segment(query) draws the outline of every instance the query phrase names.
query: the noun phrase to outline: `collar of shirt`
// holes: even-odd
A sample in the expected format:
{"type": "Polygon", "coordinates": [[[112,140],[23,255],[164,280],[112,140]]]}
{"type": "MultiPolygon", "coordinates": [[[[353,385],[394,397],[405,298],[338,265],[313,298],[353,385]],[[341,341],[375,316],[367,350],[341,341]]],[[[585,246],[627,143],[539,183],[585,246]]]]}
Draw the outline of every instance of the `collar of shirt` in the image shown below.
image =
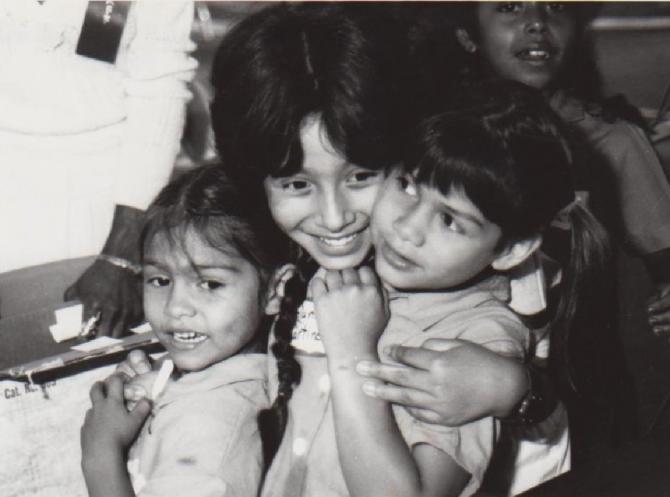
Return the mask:
{"type": "Polygon", "coordinates": [[[203,370],[186,373],[177,380],[169,383],[158,401],[158,408],[168,404],[176,399],[193,393],[206,391],[215,389],[225,385],[248,381],[265,381],[267,377],[267,355],[258,353],[246,354],[242,353],[214,364],[203,370]]]}
{"type": "Polygon", "coordinates": [[[476,307],[494,299],[506,304],[510,301],[510,285],[507,276],[496,274],[467,287],[454,290],[447,290],[436,292],[403,292],[394,290],[389,292],[389,303],[392,315],[406,317],[418,325],[421,329],[425,330],[442,320],[452,312],[457,310],[476,307]]]}

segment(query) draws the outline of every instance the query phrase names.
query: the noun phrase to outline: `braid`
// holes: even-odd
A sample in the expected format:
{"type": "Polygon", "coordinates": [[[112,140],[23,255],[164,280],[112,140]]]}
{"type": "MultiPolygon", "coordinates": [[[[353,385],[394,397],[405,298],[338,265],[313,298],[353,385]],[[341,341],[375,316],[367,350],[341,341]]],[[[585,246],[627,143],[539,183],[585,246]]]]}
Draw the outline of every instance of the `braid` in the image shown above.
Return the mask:
{"type": "Polygon", "coordinates": [[[288,419],[288,403],[292,395],[294,386],[300,383],[301,375],[301,368],[295,357],[295,350],[291,344],[292,332],[297,320],[298,308],[306,298],[307,288],[307,283],[316,270],[316,265],[311,261],[298,261],[296,273],[287,281],[285,288],[285,294],[281,302],[280,311],[274,326],[275,342],[270,349],[277,361],[278,375],[278,389],[277,396],[269,409],[262,410],[258,416],[259,431],[261,435],[265,465],[267,470],[278,449],[284,433],[288,419]]]}

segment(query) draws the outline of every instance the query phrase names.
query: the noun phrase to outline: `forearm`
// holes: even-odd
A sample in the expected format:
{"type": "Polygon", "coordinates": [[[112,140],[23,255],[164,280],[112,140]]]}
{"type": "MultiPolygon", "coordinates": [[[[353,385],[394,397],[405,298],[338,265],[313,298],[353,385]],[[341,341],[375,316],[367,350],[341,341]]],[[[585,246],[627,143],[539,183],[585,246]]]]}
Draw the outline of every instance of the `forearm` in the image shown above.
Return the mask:
{"type": "Polygon", "coordinates": [[[118,451],[108,454],[100,454],[94,457],[84,457],[82,467],[87,488],[90,497],[135,497],[135,493],[132,486],[126,467],[125,457],[118,451]]]}
{"type": "MultiPolygon", "coordinates": [[[[355,373],[352,359],[351,364],[329,360],[329,367],[331,379],[334,421],[340,461],[350,494],[354,497],[365,497],[399,495],[407,497],[422,495],[422,486],[417,466],[397,426],[389,403],[366,396],[362,391],[363,378],[355,373]]],[[[377,360],[376,353],[360,354],[357,359],[377,360]]]]}
{"type": "Polygon", "coordinates": [[[144,220],[144,211],[123,205],[116,205],[111,229],[101,253],[125,259],[134,263],[139,263],[140,255],[140,247],[139,245],[141,232],[144,220]]]}

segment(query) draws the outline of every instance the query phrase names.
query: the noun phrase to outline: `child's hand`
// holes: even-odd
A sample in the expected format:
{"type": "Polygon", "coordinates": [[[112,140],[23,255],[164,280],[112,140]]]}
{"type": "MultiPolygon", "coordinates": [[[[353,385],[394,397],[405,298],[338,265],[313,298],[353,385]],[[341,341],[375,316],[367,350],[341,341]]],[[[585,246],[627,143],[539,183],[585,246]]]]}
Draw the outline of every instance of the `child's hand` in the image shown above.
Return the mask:
{"type": "Polygon", "coordinates": [[[124,385],[123,394],[128,410],[132,410],[140,399],[146,398],[148,399],[160,365],[160,361],[152,362],[144,351],[137,349],[130,352],[125,360],[118,365],[116,369],[116,374],[120,373],[126,380],[124,385]]]}
{"type": "Polygon", "coordinates": [[[324,277],[315,277],[309,285],[315,309],[319,331],[330,361],[340,359],[347,361],[366,356],[376,356],[376,347],[378,339],[387,324],[389,316],[388,306],[385,292],[371,268],[365,267],[358,269],[347,269],[340,271],[328,271],[324,277]]]}
{"type": "Polygon", "coordinates": [[[364,361],[356,366],[357,373],[372,379],[363,385],[364,392],[370,396],[406,406],[414,417],[427,422],[449,426],[458,426],[486,416],[506,417],[527,391],[528,385],[524,366],[518,362],[495,353],[481,346],[459,340],[429,339],[420,347],[408,347],[397,345],[390,347],[390,356],[401,364],[395,365],[364,361]]]}
{"type": "Polygon", "coordinates": [[[124,383],[123,394],[127,409],[130,411],[134,409],[138,402],[143,399],[151,400],[150,395],[152,391],[154,383],[158,375],[158,371],[150,371],[150,372],[132,377],[124,383]]]}
{"type": "Polygon", "coordinates": [[[97,382],[91,387],[90,396],[93,405],[87,412],[81,431],[82,456],[84,461],[89,460],[102,462],[107,456],[121,454],[129,447],[136,437],[144,421],[151,410],[151,403],[146,399],[139,401],[133,410],[129,412],[124,403],[123,394],[124,382],[120,375],[113,374],[103,382],[97,382]]]}
{"type": "Polygon", "coordinates": [[[670,283],[657,285],[657,292],[648,301],[647,313],[649,322],[655,334],[666,338],[670,338],[670,283]]]}

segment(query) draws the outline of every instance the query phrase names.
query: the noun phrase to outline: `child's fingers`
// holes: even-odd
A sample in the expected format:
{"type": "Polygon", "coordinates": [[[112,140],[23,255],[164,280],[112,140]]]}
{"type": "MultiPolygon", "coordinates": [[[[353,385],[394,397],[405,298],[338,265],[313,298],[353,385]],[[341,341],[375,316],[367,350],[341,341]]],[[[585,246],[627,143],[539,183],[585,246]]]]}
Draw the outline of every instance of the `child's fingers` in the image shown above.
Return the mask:
{"type": "Polygon", "coordinates": [[[130,368],[137,374],[144,374],[152,371],[151,363],[148,358],[145,352],[141,350],[137,349],[130,352],[127,359],[130,368]]]}
{"type": "Polygon", "coordinates": [[[309,284],[309,292],[313,300],[318,298],[323,295],[327,293],[327,289],[326,284],[322,278],[318,277],[314,277],[309,284]]]}
{"type": "Polygon", "coordinates": [[[395,404],[399,404],[404,406],[413,407],[421,405],[428,405],[434,400],[431,395],[425,392],[405,387],[401,387],[389,384],[385,384],[374,381],[367,381],[362,384],[362,389],[365,394],[371,397],[387,401],[395,404]]]}
{"type": "Polygon", "coordinates": [[[152,407],[151,402],[145,398],[138,401],[130,413],[131,417],[138,423],[140,423],[144,421],[151,411],[152,407]]]}
{"type": "Polygon", "coordinates": [[[356,270],[352,268],[347,268],[341,271],[341,275],[342,281],[344,285],[360,285],[361,282],[359,278],[358,274],[356,270]]]}
{"type": "Polygon", "coordinates": [[[104,381],[106,389],[107,397],[123,401],[124,382],[120,374],[112,374],[104,381]]]}
{"type": "Polygon", "coordinates": [[[336,290],[342,287],[343,285],[342,275],[340,271],[328,271],[325,279],[328,291],[336,290]]]}
{"type": "Polygon", "coordinates": [[[93,404],[102,400],[105,398],[104,389],[104,384],[100,381],[96,381],[92,386],[90,390],[89,395],[90,399],[93,404]]]}
{"type": "Polygon", "coordinates": [[[377,286],[377,277],[373,270],[367,266],[359,268],[358,273],[360,281],[363,285],[373,286],[377,286]]]}
{"type": "Polygon", "coordinates": [[[423,387],[429,385],[430,375],[427,371],[422,370],[399,365],[386,364],[370,361],[361,361],[356,366],[356,372],[360,375],[396,385],[404,387],[411,387],[419,390],[423,387]]]}
{"type": "Polygon", "coordinates": [[[146,389],[142,385],[136,384],[125,384],[123,392],[124,397],[127,402],[136,402],[144,398],[148,398],[148,393],[146,389]]]}

